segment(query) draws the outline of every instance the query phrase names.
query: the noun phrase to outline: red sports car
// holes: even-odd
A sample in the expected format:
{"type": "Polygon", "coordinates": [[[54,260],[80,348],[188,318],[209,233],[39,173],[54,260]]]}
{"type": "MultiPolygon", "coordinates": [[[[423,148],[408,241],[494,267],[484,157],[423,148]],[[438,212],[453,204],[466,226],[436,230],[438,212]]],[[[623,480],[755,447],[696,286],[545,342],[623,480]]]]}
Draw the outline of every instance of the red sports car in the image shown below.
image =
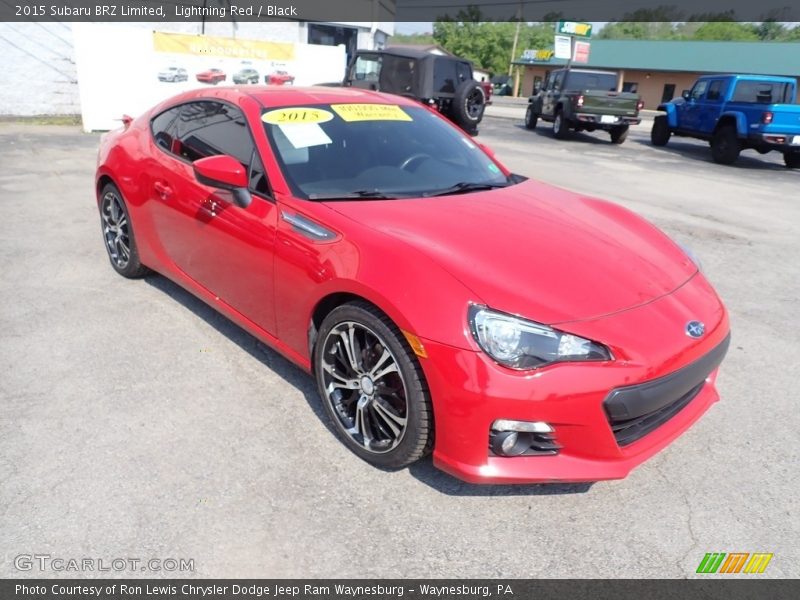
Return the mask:
{"type": "Polygon", "coordinates": [[[216,85],[226,80],[226,75],[220,68],[211,68],[196,74],[196,78],[198,82],[207,83],[216,85]]]}
{"type": "Polygon", "coordinates": [[[265,83],[273,85],[292,85],[295,79],[295,77],[286,71],[278,70],[280,71],[275,71],[265,76],[265,83]]]}
{"type": "Polygon", "coordinates": [[[462,479],[478,483],[580,481],[620,478],[680,435],[718,399],[714,380],[729,343],[728,313],[692,257],[654,226],[622,207],[512,174],[488,151],[434,111],[409,99],[359,89],[255,87],[192,91],[172,98],[102,138],[95,189],[104,239],[112,267],[125,278],[142,277],[152,270],[172,279],[313,375],[324,407],[343,443],[363,459],[381,468],[403,468],[432,451],[436,466],[462,479]]]}

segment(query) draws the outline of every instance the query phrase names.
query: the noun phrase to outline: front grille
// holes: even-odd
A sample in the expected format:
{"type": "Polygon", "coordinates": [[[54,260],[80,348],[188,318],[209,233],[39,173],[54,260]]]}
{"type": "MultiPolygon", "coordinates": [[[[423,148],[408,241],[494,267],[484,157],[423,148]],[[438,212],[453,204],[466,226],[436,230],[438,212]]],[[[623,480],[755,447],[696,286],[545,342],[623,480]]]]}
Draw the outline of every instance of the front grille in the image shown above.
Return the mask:
{"type": "Polygon", "coordinates": [[[608,420],[619,446],[623,446],[633,443],[665,423],[691,402],[701,391],[709,374],[720,365],[729,347],[730,333],[720,344],[696,361],[666,376],[645,382],[612,390],[604,402],[608,420]]]}
{"type": "Polygon", "coordinates": [[[692,401],[701,390],[705,382],[702,382],[687,393],[670,404],[655,411],[630,419],[617,419],[609,418],[618,446],[624,446],[634,442],[646,435],[666,422],[692,401]]]}

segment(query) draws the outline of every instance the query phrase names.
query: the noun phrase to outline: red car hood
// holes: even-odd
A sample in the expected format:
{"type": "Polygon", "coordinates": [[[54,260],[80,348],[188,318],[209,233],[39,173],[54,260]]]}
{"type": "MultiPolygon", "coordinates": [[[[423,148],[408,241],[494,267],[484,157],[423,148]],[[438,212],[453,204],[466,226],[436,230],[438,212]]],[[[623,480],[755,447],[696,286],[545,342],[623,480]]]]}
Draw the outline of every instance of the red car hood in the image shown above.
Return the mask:
{"type": "Polygon", "coordinates": [[[690,278],[697,270],[692,262],[670,239],[651,224],[628,210],[608,202],[589,198],[534,181],[527,181],[509,188],[443,197],[378,201],[330,202],[329,207],[364,225],[383,232],[424,252],[476,294],[475,299],[497,309],[548,324],[592,318],[635,307],[672,292],[690,278]]]}

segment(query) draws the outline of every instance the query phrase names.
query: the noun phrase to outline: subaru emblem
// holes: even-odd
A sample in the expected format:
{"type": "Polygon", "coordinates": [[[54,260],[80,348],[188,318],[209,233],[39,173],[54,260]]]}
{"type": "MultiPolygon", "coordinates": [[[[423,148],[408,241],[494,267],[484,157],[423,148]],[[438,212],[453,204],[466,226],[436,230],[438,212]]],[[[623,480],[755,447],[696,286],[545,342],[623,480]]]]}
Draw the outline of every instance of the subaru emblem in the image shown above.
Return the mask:
{"type": "Polygon", "coordinates": [[[705,331],[705,326],[703,322],[697,321],[691,321],[687,323],[685,331],[687,335],[693,338],[699,338],[703,335],[705,331]]]}

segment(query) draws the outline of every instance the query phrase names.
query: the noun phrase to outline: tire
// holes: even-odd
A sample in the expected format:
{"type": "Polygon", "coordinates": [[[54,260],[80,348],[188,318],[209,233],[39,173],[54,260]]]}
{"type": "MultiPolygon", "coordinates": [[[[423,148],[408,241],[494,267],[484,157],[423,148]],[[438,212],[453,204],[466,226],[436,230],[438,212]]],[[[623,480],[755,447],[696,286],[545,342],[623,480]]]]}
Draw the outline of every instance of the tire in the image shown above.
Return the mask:
{"type": "Polygon", "coordinates": [[[372,465],[384,469],[401,469],[413,463],[430,452],[433,444],[434,425],[430,397],[424,375],[416,357],[398,328],[391,320],[371,305],[363,302],[352,302],[337,307],[327,315],[321,325],[313,352],[313,367],[323,406],[340,440],[355,454],[372,465]]]}
{"type": "Polygon", "coordinates": [[[800,168],[800,152],[785,152],[783,156],[784,156],[784,162],[787,168],[792,169],[796,169],[800,168]]]}
{"type": "Polygon", "coordinates": [[[712,137],[711,142],[711,150],[712,158],[716,163],[728,165],[733,164],[737,159],[741,151],[741,144],[738,138],[736,128],[731,125],[724,125],[717,130],[712,137]]]}
{"type": "Polygon", "coordinates": [[[567,138],[569,134],[569,129],[565,119],[564,119],[562,110],[558,109],[555,114],[553,121],[553,133],[555,138],[563,140],[567,138]]]}
{"type": "Polygon", "coordinates": [[[464,81],[457,88],[450,107],[450,115],[452,120],[466,130],[474,129],[481,121],[484,113],[486,100],[485,95],[480,85],[475,81],[464,81]]]}
{"type": "Polygon", "coordinates": [[[668,122],[666,115],[660,115],[655,117],[651,131],[651,143],[655,146],[665,146],[669,142],[671,135],[668,122]]]}
{"type": "Polygon", "coordinates": [[[627,125],[612,127],[610,131],[611,142],[614,144],[623,144],[627,137],[629,130],[629,126],[627,125]]]}
{"type": "Polygon", "coordinates": [[[538,114],[533,112],[533,105],[529,104],[526,111],[525,120],[525,127],[530,130],[535,129],[538,121],[538,114]]]}
{"type": "Polygon", "coordinates": [[[142,278],[151,271],[140,262],[131,221],[127,207],[119,190],[114,184],[109,183],[102,188],[99,207],[104,243],[111,265],[118,274],[130,279],[142,278]]]}

